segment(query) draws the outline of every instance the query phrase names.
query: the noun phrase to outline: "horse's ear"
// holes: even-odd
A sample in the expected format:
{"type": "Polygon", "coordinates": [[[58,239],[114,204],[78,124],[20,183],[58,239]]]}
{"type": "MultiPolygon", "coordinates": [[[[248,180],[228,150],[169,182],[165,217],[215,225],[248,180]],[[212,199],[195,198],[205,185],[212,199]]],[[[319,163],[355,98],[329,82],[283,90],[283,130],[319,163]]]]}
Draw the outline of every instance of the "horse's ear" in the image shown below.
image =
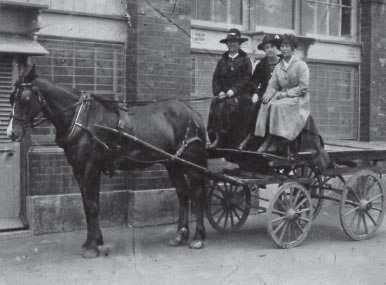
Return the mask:
{"type": "Polygon", "coordinates": [[[29,83],[33,81],[37,76],[34,62],[33,64],[27,66],[24,73],[23,78],[25,83],[29,83]]]}

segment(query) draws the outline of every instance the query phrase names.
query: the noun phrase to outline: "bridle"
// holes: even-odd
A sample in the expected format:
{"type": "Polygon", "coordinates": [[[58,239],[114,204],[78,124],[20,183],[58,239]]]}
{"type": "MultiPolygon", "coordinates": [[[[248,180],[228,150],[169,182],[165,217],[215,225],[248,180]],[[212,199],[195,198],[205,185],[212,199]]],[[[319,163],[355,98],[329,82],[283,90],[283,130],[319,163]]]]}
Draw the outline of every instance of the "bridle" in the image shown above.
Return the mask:
{"type": "MultiPolygon", "coordinates": [[[[20,122],[24,129],[33,128],[48,120],[51,120],[60,115],[75,108],[82,103],[78,101],[62,111],[58,113],[51,116],[46,115],[42,115],[37,118],[32,117],[28,120],[17,116],[12,112],[10,115],[10,119],[20,122]]],[[[36,114],[42,113],[47,106],[47,102],[39,90],[37,86],[32,83],[15,83],[15,88],[11,95],[13,101],[12,105],[14,105],[17,99],[16,96],[25,89],[29,88],[31,92],[31,97],[36,96],[38,100],[39,109],[37,110],[36,114]],[[19,89],[23,88],[23,90],[19,89]]]]}

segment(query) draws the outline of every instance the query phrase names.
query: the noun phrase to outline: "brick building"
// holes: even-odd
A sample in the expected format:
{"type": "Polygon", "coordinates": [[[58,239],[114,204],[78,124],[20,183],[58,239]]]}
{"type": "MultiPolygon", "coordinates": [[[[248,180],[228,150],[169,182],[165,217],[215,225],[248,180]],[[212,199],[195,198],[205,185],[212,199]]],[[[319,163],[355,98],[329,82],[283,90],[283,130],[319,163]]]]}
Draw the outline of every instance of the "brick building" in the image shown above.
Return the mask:
{"type": "MultiPolygon", "coordinates": [[[[4,135],[9,113],[8,96],[13,81],[24,64],[33,57],[39,76],[50,79],[63,86],[96,92],[130,101],[163,98],[195,98],[211,96],[211,77],[216,63],[226,46],[218,43],[230,27],[238,27],[249,40],[243,47],[255,64],[264,55],[255,48],[265,33],[293,33],[299,37],[300,45],[297,53],[306,60],[311,70],[311,82],[312,114],[324,136],[352,140],[386,140],[386,127],[384,123],[386,108],[386,96],[383,92],[386,86],[386,29],[385,1],[377,0],[181,0],[29,0],[0,1],[0,157],[7,170],[0,173],[3,188],[0,195],[0,229],[9,229],[27,225],[37,233],[67,230],[81,227],[84,220],[78,188],[61,149],[54,145],[54,129],[48,123],[34,129],[21,144],[11,143],[4,135]],[[13,45],[7,44],[9,38],[22,40],[13,45]]],[[[141,210],[141,203],[154,203],[154,193],[174,202],[173,192],[141,190],[168,188],[170,184],[162,167],[157,165],[145,171],[119,173],[112,179],[102,177],[102,225],[140,224],[165,222],[162,218],[150,221],[141,210]]],[[[206,117],[209,101],[191,103],[206,117]]],[[[174,214],[176,209],[170,206],[160,216],[174,214]]]]}

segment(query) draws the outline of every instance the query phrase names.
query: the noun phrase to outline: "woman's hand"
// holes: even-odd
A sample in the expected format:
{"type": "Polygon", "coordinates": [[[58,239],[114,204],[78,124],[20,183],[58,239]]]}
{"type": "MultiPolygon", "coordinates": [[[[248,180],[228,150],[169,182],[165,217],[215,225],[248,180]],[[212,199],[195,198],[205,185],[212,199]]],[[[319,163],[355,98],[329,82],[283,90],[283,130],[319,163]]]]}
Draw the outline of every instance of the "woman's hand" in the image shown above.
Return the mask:
{"type": "Polygon", "coordinates": [[[252,95],[252,103],[255,104],[257,103],[259,99],[258,94],[257,95],[256,93],[252,95]]]}
{"type": "Polygon", "coordinates": [[[268,94],[265,94],[262,98],[262,103],[265,104],[266,104],[271,100],[272,96],[268,94]]]}
{"type": "Polygon", "coordinates": [[[280,93],[276,96],[276,100],[278,100],[288,97],[288,96],[287,92],[277,92],[280,93]]]}
{"type": "Polygon", "coordinates": [[[218,98],[221,99],[225,98],[226,96],[226,94],[222,91],[218,94],[218,98]]]}
{"type": "Polygon", "coordinates": [[[234,96],[234,93],[232,89],[229,89],[226,94],[227,97],[231,97],[234,96]]]}

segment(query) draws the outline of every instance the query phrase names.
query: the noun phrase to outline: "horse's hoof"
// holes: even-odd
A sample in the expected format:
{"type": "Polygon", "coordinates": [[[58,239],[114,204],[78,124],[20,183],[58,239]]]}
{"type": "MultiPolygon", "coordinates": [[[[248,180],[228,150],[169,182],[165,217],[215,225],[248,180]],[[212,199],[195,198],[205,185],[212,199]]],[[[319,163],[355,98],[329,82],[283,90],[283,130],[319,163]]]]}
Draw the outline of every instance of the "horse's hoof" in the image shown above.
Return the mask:
{"type": "Polygon", "coordinates": [[[98,245],[98,250],[100,253],[101,254],[105,256],[108,256],[110,252],[110,247],[107,245],[100,245],[99,247],[98,245]]]}
{"type": "Polygon", "coordinates": [[[170,240],[168,244],[169,246],[173,246],[173,247],[185,245],[187,242],[187,241],[180,238],[174,238],[170,240]]]}
{"type": "Polygon", "coordinates": [[[200,240],[195,240],[190,243],[190,248],[193,249],[202,249],[204,246],[204,242],[200,240]]]}
{"type": "Polygon", "coordinates": [[[95,249],[85,249],[83,253],[82,252],[82,257],[88,259],[90,259],[95,258],[99,256],[99,251],[95,249]]]}

